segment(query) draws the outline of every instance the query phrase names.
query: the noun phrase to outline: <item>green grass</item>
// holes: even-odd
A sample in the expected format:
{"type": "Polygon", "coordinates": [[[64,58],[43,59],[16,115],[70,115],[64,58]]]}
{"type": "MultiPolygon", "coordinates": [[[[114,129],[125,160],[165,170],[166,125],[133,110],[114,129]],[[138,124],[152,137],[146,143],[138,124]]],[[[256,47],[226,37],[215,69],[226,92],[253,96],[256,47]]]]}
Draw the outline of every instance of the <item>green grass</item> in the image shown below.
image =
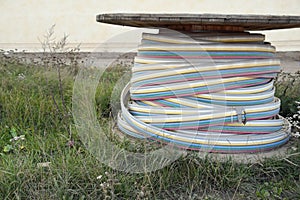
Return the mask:
{"type": "MultiPolygon", "coordinates": [[[[61,68],[63,96],[62,100],[57,72],[56,68],[24,65],[13,62],[0,62],[0,199],[225,199],[284,199],[300,199],[300,150],[299,140],[294,141],[295,150],[293,155],[286,160],[269,159],[263,162],[252,164],[239,164],[229,160],[225,162],[214,161],[208,158],[202,159],[194,153],[190,153],[164,168],[156,171],[139,174],[132,174],[116,171],[102,164],[86,150],[77,134],[71,113],[72,93],[74,78],[68,67],[61,68]],[[24,135],[26,140],[10,141],[11,137],[24,135]],[[9,145],[8,151],[3,150],[9,145]],[[42,162],[45,166],[41,167],[42,162]]],[[[95,102],[99,121],[108,131],[111,123],[110,95],[116,82],[125,71],[118,67],[107,70],[103,76],[97,89],[95,102]]],[[[283,114],[289,114],[293,101],[300,98],[299,94],[290,88],[283,94],[283,84],[292,84],[285,80],[277,86],[279,96],[286,98],[288,103],[283,104],[283,114]]],[[[130,149],[134,149],[131,142],[121,142],[120,146],[130,149]]],[[[293,84],[299,92],[299,85],[293,84]]]]}
{"type": "Polygon", "coordinates": [[[276,96],[280,98],[281,100],[281,111],[280,111],[283,116],[290,116],[297,112],[297,106],[295,103],[296,99],[298,102],[300,99],[300,71],[298,71],[298,72],[294,74],[286,73],[282,72],[278,78],[276,84],[275,82],[276,90],[276,96]]]}

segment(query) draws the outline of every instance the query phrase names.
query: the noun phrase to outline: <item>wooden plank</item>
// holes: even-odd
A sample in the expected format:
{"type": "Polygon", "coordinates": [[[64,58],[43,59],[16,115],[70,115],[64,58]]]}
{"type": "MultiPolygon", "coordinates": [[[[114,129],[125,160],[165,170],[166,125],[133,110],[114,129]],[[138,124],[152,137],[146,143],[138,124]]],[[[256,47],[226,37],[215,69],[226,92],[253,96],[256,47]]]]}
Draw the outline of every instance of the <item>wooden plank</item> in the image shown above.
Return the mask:
{"type": "Polygon", "coordinates": [[[228,31],[231,27],[237,26],[240,31],[240,29],[249,30],[266,30],[277,29],[296,28],[300,28],[300,16],[270,15],[236,15],[202,14],[186,14],[182,13],[176,14],[155,14],[147,13],[149,14],[131,13],[113,13],[111,14],[103,14],[97,15],[97,21],[103,23],[113,24],[126,26],[159,28],[160,27],[164,28],[177,27],[177,28],[182,27],[185,31],[189,26],[187,25],[195,25],[200,28],[207,27],[210,25],[222,27],[227,27],[228,31]]]}

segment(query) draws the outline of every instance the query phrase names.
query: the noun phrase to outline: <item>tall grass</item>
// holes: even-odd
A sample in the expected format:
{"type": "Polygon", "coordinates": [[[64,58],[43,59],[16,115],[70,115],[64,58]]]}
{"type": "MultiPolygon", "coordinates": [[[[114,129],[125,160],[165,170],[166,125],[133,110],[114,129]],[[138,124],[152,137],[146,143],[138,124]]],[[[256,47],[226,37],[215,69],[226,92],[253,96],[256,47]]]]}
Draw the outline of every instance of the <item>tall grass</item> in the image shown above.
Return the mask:
{"type": "Polygon", "coordinates": [[[297,109],[297,104],[294,102],[300,100],[300,71],[297,72],[292,74],[288,73],[282,72],[275,83],[276,89],[276,96],[280,98],[281,100],[281,114],[284,116],[290,116],[296,113],[297,113],[298,107],[297,109]]]}
{"type": "MultiPolygon", "coordinates": [[[[0,184],[0,199],[258,199],[296,199],[300,197],[300,149],[299,140],[294,139],[290,157],[283,159],[270,159],[252,164],[240,164],[230,160],[220,162],[209,158],[200,158],[197,153],[189,152],[187,156],[158,171],[139,174],[132,174],[116,171],[102,164],[85,149],[78,136],[71,115],[65,117],[64,106],[70,112],[72,104],[72,92],[75,75],[70,72],[70,66],[64,66],[60,69],[61,77],[59,81],[56,68],[12,62],[2,59],[0,63],[0,184]],[[10,140],[23,134],[26,139],[10,140]],[[3,151],[8,145],[12,145],[8,151],[3,151]],[[62,100],[61,88],[64,93],[62,100]]],[[[117,81],[127,69],[123,70],[122,66],[116,66],[107,70],[100,81],[96,94],[96,109],[102,125],[107,126],[107,131],[112,123],[110,99],[111,93],[117,81]]],[[[277,95],[291,103],[283,103],[282,108],[284,115],[290,115],[292,101],[300,98],[299,89],[299,84],[290,83],[288,79],[282,79],[283,82],[277,83],[277,95]],[[283,93],[285,83],[289,88],[283,93]]],[[[131,142],[123,142],[123,146],[128,149],[133,148],[131,142]]]]}

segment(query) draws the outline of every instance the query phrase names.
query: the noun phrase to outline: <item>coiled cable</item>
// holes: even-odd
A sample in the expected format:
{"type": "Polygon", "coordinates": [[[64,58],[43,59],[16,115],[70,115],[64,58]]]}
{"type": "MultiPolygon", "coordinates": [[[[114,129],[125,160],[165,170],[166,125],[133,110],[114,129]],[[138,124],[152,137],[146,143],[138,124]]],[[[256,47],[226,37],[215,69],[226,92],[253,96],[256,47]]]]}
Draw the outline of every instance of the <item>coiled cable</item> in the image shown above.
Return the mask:
{"type": "Polygon", "coordinates": [[[260,34],[240,33],[210,33],[204,32],[184,34],[175,34],[160,30],[160,34],[143,34],[142,42],[138,49],[138,54],[135,58],[131,80],[121,93],[121,111],[118,117],[118,128],[124,133],[140,139],[159,140],[166,143],[171,142],[182,148],[214,152],[234,153],[257,152],[273,149],[287,142],[289,138],[288,128],[283,119],[277,117],[280,109],[280,100],[274,96],[275,91],[273,80],[280,71],[280,61],[275,58],[275,48],[268,43],[264,43],[264,36],[260,34]]]}

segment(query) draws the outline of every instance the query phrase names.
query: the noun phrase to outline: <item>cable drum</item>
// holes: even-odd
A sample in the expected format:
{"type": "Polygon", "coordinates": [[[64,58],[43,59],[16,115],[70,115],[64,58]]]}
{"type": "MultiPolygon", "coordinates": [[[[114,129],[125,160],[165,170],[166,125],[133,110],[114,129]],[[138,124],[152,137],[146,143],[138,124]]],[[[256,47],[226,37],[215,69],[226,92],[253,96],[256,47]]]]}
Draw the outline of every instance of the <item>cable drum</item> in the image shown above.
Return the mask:
{"type": "Polygon", "coordinates": [[[268,43],[264,42],[264,35],[241,32],[234,33],[200,32],[181,34],[160,30],[159,34],[143,34],[141,44],[138,48],[138,53],[134,61],[131,80],[123,90],[121,96],[121,111],[118,116],[118,127],[121,132],[140,139],[151,140],[157,140],[167,143],[172,143],[183,148],[211,152],[234,153],[249,153],[269,150],[281,146],[289,140],[288,128],[278,115],[280,108],[280,100],[274,96],[275,90],[273,85],[274,79],[281,70],[280,62],[275,56],[275,48],[268,43]]]}

